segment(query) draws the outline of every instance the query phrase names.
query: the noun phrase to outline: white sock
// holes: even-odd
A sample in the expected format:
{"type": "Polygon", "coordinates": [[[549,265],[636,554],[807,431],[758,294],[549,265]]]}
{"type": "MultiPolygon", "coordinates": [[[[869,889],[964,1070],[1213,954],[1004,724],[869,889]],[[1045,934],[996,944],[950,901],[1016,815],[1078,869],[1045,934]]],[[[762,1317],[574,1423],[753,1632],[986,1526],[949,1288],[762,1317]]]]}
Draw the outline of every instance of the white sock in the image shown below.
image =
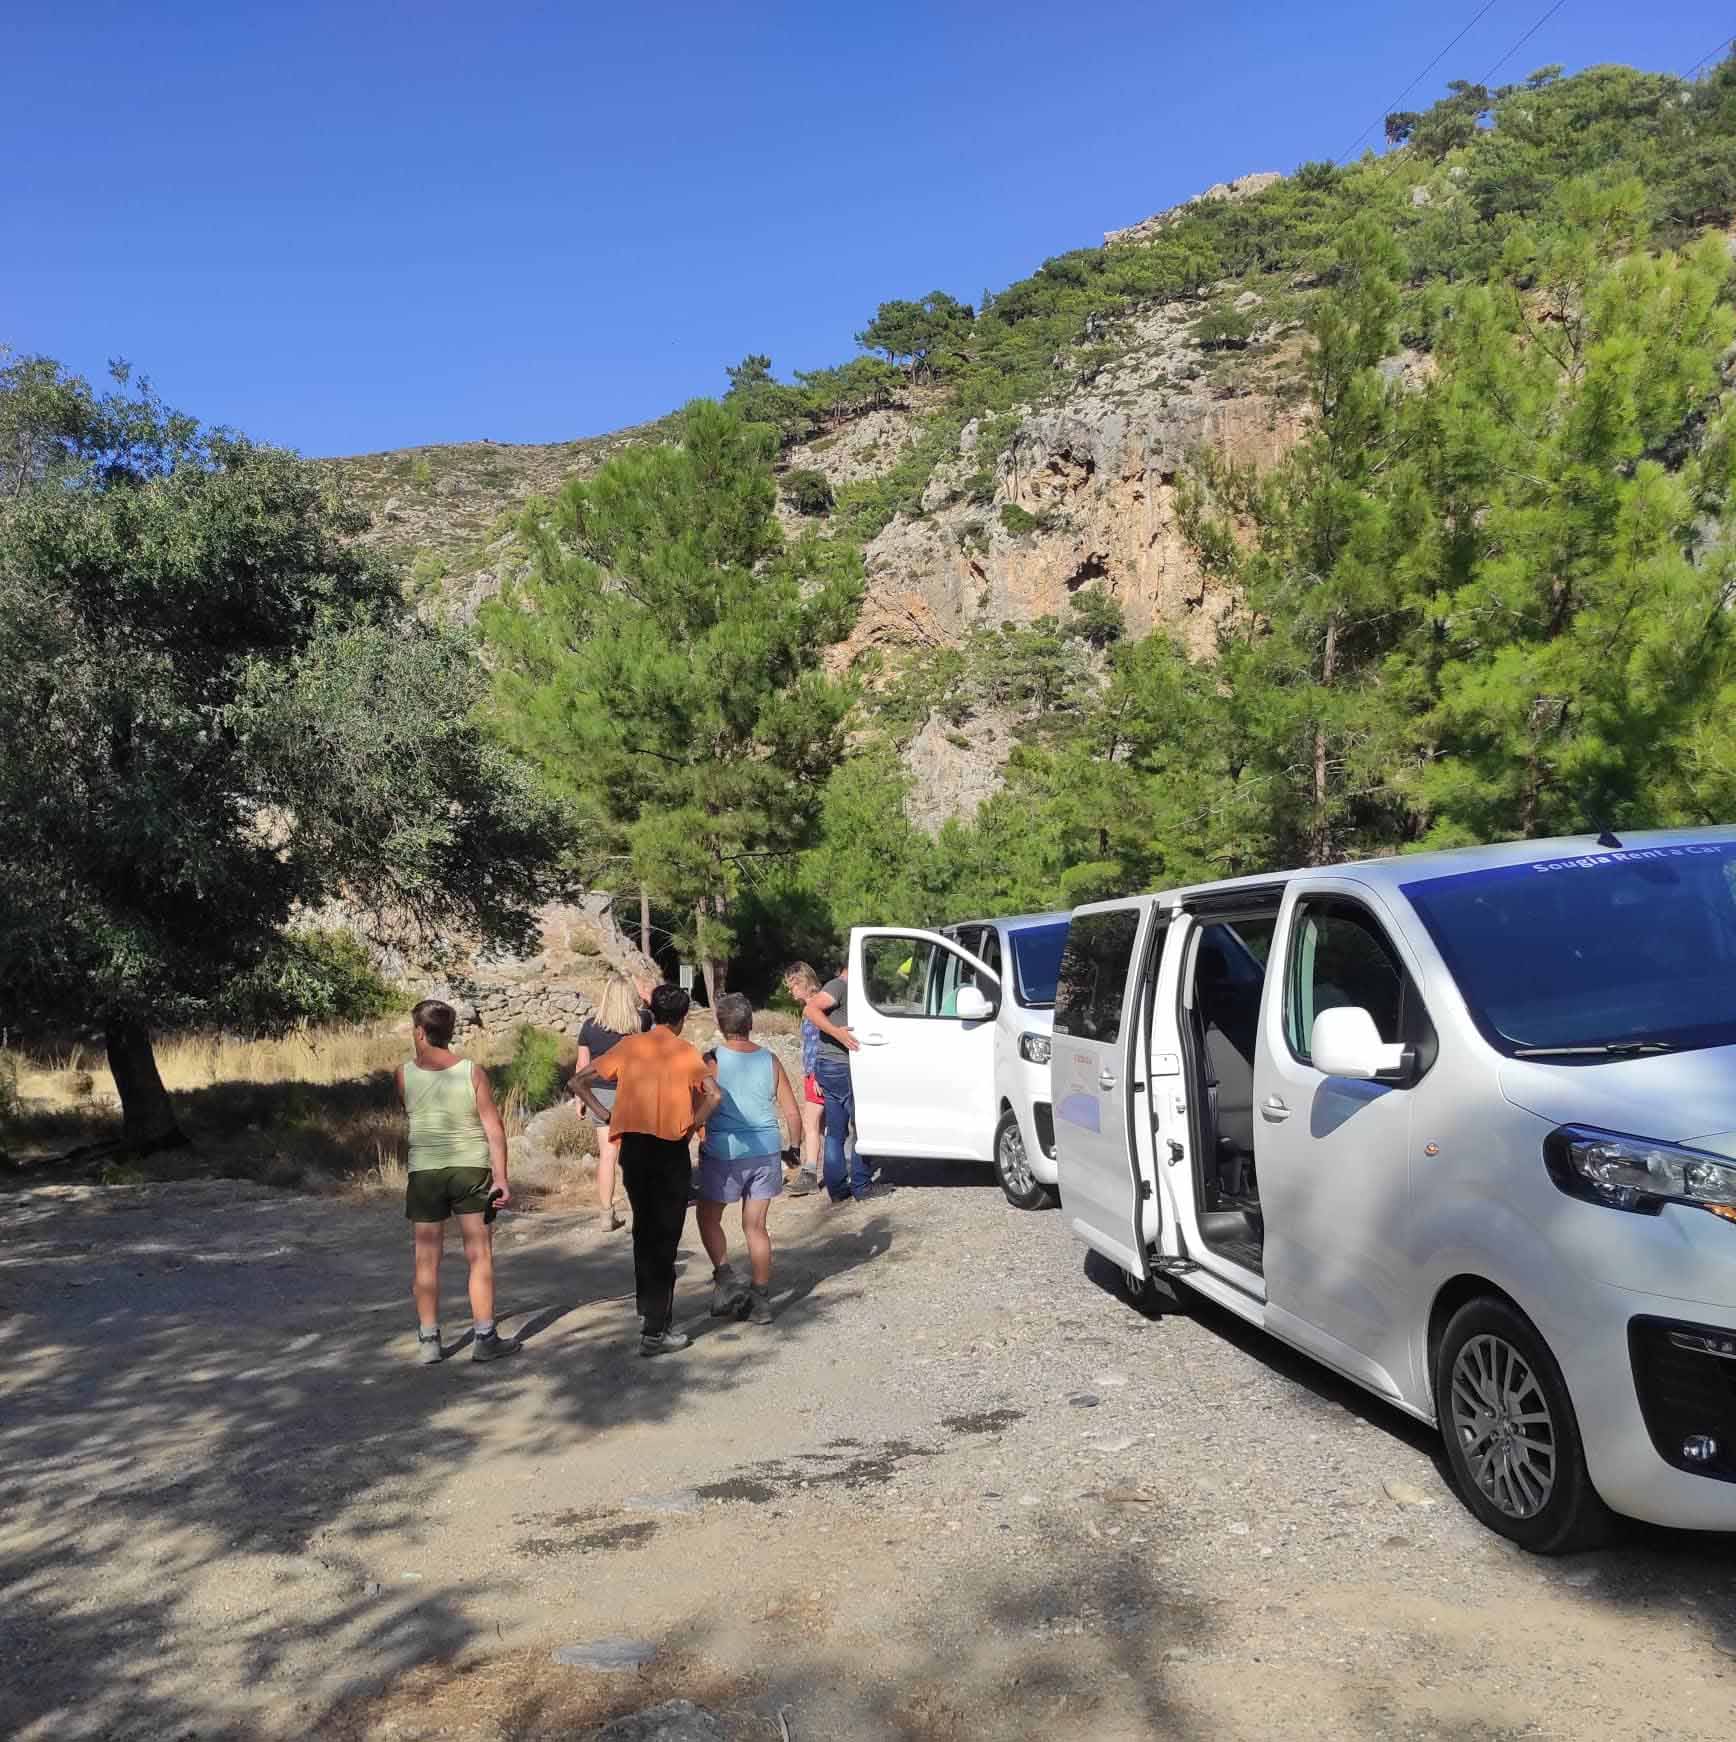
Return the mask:
{"type": "Polygon", "coordinates": [[[439,1334],[439,1327],[437,1322],[431,1325],[424,1324],[419,1327],[419,1339],[425,1341],[438,1340],[439,1334]]]}
{"type": "Polygon", "coordinates": [[[474,1329],[476,1337],[486,1337],[494,1334],[495,1328],[494,1320],[492,1319],[476,1321],[474,1329]]]}

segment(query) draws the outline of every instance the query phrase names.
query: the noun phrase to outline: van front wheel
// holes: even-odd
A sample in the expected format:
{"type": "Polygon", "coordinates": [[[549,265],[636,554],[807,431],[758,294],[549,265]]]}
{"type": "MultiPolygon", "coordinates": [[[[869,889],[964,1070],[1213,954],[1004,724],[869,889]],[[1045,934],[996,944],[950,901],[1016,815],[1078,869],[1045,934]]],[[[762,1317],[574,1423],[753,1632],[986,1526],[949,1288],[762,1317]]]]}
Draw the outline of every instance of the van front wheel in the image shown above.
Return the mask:
{"type": "Polygon", "coordinates": [[[1607,1532],[1609,1516],[1591,1483],[1573,1408],[1557,1363],[1535,1327],[1506,1301],[1490,1296],[1469,1301],[1450,1319],[1437,1353],[1434,1376],[1436,1408],[1448,1462],[1462,1499],[1483,1523],[1534,1553],[1558,1554],[1594,1546],[1607,1532]]]}
{"type": "Polygon", "coordinates": [[[1005,1196],[1014,1207],[1025,1210],[1041,1210],[1049,1207],[1056,1201],[1049,1188],[1037,1180],[1029,1164],[1021,1131],[1015,1114],[1009,1109],[1000,1120],[994,1139],[994,1150],[996,1173],[1005,1196]]]}

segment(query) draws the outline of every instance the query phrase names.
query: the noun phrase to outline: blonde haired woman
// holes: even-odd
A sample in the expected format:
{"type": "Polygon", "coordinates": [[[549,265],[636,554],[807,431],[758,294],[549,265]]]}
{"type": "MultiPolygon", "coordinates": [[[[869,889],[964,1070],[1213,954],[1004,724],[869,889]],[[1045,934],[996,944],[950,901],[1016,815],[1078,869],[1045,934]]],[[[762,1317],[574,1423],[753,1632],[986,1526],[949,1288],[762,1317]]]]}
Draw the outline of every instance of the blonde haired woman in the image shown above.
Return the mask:
{"type": "MultiPolygon", "coordinates": [[[[642,1032],[646,1026],[648,990],[617,974],[610,977],[596,1008],[579,1029],[575,1073],[598,1061],[627,1035],[642,1032]]],[[[616,1231],[625,1224],[614,1208],[615,1185],[618,1171],[619,1141],[606,1125],[598,1127],[597,1185],[599,1206],[598,1223],[604,1231],[616,1231]]],[[[605,1106],[613,1106],[614,1088],[600,1083],[593,1092],[605,1106]]]]}

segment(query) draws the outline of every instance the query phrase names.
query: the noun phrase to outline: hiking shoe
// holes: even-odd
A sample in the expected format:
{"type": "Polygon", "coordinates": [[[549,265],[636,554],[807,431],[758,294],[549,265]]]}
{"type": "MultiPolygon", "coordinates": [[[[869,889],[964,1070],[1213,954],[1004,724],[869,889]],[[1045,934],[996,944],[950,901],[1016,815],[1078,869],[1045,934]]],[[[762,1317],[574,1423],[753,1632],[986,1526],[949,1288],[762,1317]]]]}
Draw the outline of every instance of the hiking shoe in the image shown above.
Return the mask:
{"type": "Polygon", "coordinates": [[[691,1338],[684,1331],[671,1327],[660,1333],[641,1333],[638,1351],[641,1357],[652,1357],[684,1350],[690,1346],[691,1338]]]}
{"type": "Polygon", "coordinates": [[[441,1343],[438,1330],[430,1337],[418,1331],[417,1340],[417,1360],[419,1364],[426,1365],[438,1364],[445,1358],[446,1352],[441,1343]]]}
{"type": "Polygon", "coordinates": [[[713,1269],[714,1287],[710,1310],[711,1316],[721,1317],[736,1316],[745,1306],[749,1284],[736,1276],[731,1263],[727,1262],[713,1269]]]}
{"type": "Polygon", "coordinates": [[[504,1338],[496,1331],[476,1336],[473,1345],[472,1360],[479,1362],[498,1360],[518,1353],[522,1347],[522,1340],[518,1338],[504,1338]]]}
{"type": "Polygon", "coordinates": [[[747,1322],[754,1325],[768,1325],[774,1322],[774,1318],[769,1299],[769,1285],[763,1287],[755,1285],[750,1288],[748,1301],[747,1322]]]}
{"type": "Polygon", "coordinates": [[[808,1168],[801,1168],[787,1188],[787,1192],[791,1197],[808,1195],[816,1190],[819,1182],[815,1170],[808,1168]]]}

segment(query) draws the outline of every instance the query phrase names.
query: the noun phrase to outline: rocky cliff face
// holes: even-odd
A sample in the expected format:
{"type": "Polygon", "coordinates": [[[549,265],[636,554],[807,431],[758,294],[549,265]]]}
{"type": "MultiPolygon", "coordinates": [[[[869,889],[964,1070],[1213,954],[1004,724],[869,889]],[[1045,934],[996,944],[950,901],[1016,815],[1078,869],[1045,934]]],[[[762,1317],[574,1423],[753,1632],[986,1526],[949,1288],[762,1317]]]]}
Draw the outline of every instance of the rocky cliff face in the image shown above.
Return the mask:
{"type": "MultiPolygon", "coordinates": [[[[1257,329],[1248,349],[1218,357],[1202,352],[1191,333],[1204,309],[1189,302],[1164,305],[1130,324],[1121,356],[1064,402],[1027,413],[1003,453],[981,455],[975,426],[966,426],[956,455],[935,471],[918,518],[899,517],[865,551],[868,595],[848,652],[950,643],[973,627],[1061,614],[1077,591],[1092,584],[1119,602],[1133,634],[1165,626],[1198,654],[1208,653],[1228,598],[1207,581],[1176,521],[1176,483],[1193,454],[1208,448],[1238,462],[1270,466],[1298,441],[1305,424],[1290,392],[1300,335],[1274,324],[1257,329]],[[967,493],[986,467],[993,476],[992,495],[967,493]]],[[[1261,298],[1247,292],[1244,313],[1257,320],[1261,298]]]]}

